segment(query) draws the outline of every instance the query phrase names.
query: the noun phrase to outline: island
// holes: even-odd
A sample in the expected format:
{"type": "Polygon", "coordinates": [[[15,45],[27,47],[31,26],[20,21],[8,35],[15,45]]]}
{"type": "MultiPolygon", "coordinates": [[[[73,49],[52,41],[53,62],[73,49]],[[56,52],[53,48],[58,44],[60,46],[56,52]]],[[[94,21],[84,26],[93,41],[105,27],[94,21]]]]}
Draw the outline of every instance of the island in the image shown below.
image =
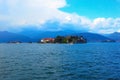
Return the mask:
{"type": "Polygon", "coordinates": [[[58,36],[54,38],[44,38],[39,41],[39,43],[60,43],[73,44],[83,43],[87,43],[87,40],[82,36],[58,36]]]}

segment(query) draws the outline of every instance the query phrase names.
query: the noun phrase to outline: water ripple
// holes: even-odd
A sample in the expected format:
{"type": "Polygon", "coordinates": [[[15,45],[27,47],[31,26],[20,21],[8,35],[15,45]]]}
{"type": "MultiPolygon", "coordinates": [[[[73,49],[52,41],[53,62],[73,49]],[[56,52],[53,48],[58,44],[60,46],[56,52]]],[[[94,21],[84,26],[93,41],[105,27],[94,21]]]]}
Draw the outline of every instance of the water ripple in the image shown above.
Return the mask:
{"type": "Polygon", "coordinates": [[[7,44],[1,44],[0,47],[0,80],[120,80],[120,43],[107,44],[97,43],[90,43],[86,44],[75,44],[77,45],[59,44],[18,44],[20,45],[13,44],[15,45],[7,44]]]}

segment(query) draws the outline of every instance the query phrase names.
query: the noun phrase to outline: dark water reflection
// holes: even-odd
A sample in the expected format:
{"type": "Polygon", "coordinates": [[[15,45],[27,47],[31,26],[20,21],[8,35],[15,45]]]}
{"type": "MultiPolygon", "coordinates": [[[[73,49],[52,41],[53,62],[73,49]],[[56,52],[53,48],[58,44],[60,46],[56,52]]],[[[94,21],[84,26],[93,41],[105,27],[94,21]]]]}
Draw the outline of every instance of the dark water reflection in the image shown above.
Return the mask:
{"type": "Polygon", "coordinates": [[[0,44],[0,80],[120,80],[120,43],[90,43],[86,44],[77,44],[73,45],[65,44],[0,44]]]}

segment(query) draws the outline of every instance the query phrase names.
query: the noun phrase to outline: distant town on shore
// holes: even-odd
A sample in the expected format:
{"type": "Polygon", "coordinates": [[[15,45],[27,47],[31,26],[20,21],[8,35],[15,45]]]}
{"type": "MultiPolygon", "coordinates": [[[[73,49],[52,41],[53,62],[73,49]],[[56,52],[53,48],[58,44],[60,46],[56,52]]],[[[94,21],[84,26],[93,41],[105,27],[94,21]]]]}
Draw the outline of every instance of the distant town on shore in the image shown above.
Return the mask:
{"type": "MultiPolygon", "coordinates": [[[[65,36],[67,37],[63,36],[58,36],[54,38],[44,38],[38,41],[37,43],[58,43],[62,44],[62,43],[66,44],[70,43],[71,44],[86,43],[87,43],[87,40],[82,36],[78,37],[80,36],[65,36]]],[[[7,42],[10,43],[23,43],[20,41],[9,41],[11,42],[7,42]]],[[[27,43],[31,43],[33,42],[29,42],[27,43]]]]}
{"type": "MultiPolygon", "coordinates": [[[[74,44],[87,43],[87,39],[82,36],[58,36],[54,38],[44,38],[38,41],[37,43],[46,44],[44,43],[49,43],[56,44],[54,43],[65,44],[74,44]]],[[[100,41],[103,42],[117,42],[113,40],[103,40],[105,41],[100,41]]],[[[10,43],[23,43],[20,41],[9,41],[11,42],[7,42],[10,43]]],[[[32,42],[27,42],[30,43],[34,43],[32,42]]]]}
{"type": "Polygon", "coordinates": [[[95,33],[85,32],[84,33],[74,32],[69,31],[69,32],[64,31],[60,31],[56,32],[52,31],[53,32],[48,31],[39,33],[33,34],[28,35],[28,33],[23,35],[23,34],[18,33],[14,33],[6,31],[0,31],[0,43],[42,43],[42,44],[46,43],[50,43],[55,44],[55,43],[64,44],[77,44],[82,43],[97,42],[120,42],[120,33],[116,32],[111,34],[107,34],[103,35],[95,33]]]}
{"type": "Polygon", "coordinates": [[[62,36],[58,36],[55,38],[47,38],[41,39],[40,43],[87,43],[87,41],[83,36],[77,37],[79,36],[65,36],[67,37],[62,36]]]}

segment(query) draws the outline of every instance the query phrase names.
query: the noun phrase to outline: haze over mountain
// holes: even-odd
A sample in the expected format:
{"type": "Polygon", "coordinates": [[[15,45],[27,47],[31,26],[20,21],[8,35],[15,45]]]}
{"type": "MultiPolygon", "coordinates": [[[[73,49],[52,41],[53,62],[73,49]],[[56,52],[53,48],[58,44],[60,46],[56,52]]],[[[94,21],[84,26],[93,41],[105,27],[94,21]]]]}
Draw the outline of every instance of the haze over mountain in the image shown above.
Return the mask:
{"type": "Polygon", "coordinates": [[[107,34],[105,36],[117,41],[120,42],[120,33],[118,32],[113,32],[115,33],[107,34]]]}
{"type": "Polygon", "coordinates": [[[89,42],[100,42],[108,40],[112,40],[112,39],[99,34],[94,33],[84,32],[85,33],[81,33],[75,34],[79,36],[79,35],[84,36],[87,40],[89,42]]]}
{"type": "Polygon", "coordinates": [[[4,42],[15,41],[28,42],[32,41],[33,42],[37,42],[41,40],[43,38],[55,38],[57,36],[72,36],[70,35],[75,36],[82,36],[87,39],[88,42],[99,42],[107,40],[114,40],[112,39],[99,34],[86,32],[72,31],[38,31],[37,33],[37,30],[35,34],[34,31],[33,32],[31,31],[29,32],[28,30],[27,33],[14,33],[5,31],[1,32],[0,32],[0,42],[4,42]],[[30,33],[34,33],[34,34],[31,35],[30,33]]]}
{"type": "Polygon", "coordinates": [[[0,31],[0,42],[5,42],[16,41],[29,42],[31,41],[31,38],[28,37],[20,34],[10,32],[6,31],[0,31]]]}

